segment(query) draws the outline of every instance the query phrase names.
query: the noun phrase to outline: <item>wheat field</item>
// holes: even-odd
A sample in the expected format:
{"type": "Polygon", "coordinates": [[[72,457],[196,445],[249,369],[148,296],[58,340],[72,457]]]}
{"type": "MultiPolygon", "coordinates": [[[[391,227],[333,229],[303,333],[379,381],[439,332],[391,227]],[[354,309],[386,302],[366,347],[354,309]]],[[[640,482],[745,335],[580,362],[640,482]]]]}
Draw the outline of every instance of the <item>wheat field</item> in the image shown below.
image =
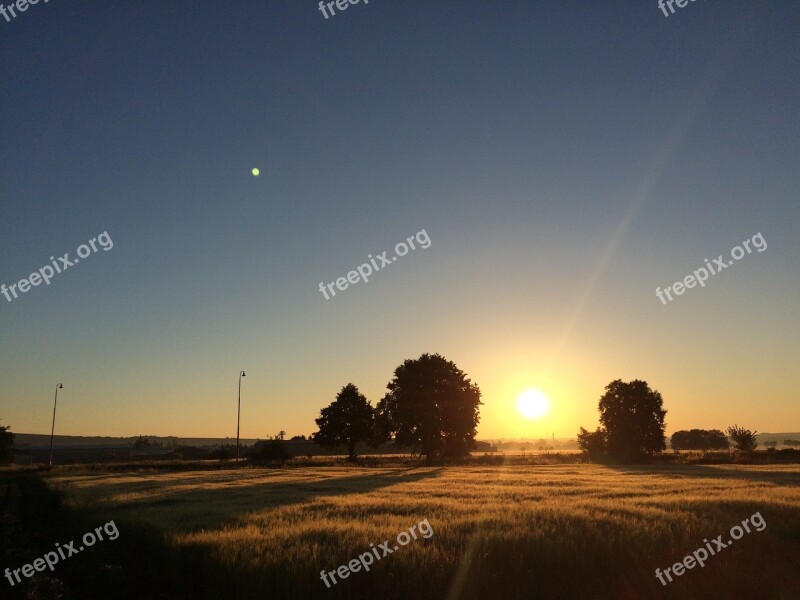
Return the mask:
{"type": "Polygon", "coordinates": [[[140,579],[159,586],[154,597],[177,598],[593,598],[626,599],[677,598],[762,598],[794,600],[800,597],[800,466],[629,466],[508,464],[496,466],[400,467],[314,467],[175,472],[97,473],[53,473],[47,485],[64,492],[67,506],[99,523],[113,518],[122,535],[114,544],[132,544],[154,564],[136,566],[147,570],[140,579]],[[655,568],[667,569],[708,540],[724,533],[758,511],[766,523],[764,531],[753,531],[664,587],[655,577],[655,568]],[[434,532],[427,540],[420,537],[328,589],[320,577],[320,570],[331,571],[364,553],[426,519],[434,532]]]}

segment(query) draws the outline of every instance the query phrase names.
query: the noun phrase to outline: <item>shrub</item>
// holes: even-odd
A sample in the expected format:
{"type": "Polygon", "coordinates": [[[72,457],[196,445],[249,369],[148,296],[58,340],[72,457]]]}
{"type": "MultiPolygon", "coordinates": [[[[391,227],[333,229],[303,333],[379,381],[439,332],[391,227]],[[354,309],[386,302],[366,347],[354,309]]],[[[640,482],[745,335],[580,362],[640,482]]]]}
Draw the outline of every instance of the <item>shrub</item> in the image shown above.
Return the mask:
{"type": "Polygon", "coordinates": [[[282,464],[291,458],[291,454],[286,443],[280,440],[272,440],[264,442],[257,442],[253,451],[249,456],[249,460],[254,463],[262,464],[269,463],[275,463],[282,464]]]}

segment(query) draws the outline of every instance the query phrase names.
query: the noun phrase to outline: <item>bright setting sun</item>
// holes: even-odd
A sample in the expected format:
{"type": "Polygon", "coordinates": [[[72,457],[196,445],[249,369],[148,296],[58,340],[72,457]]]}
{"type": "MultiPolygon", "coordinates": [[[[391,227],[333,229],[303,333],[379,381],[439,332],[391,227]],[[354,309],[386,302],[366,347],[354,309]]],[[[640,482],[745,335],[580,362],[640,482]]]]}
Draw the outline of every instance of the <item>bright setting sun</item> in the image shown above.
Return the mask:
{"type": "Polygon", "coordinates": [[[518,409],[523,416],[529,419],[538,419],[549,413],[550,405],[546,395],[541,391],[537,389],[526,389],[517,397],[517,405],[518,409]]]}

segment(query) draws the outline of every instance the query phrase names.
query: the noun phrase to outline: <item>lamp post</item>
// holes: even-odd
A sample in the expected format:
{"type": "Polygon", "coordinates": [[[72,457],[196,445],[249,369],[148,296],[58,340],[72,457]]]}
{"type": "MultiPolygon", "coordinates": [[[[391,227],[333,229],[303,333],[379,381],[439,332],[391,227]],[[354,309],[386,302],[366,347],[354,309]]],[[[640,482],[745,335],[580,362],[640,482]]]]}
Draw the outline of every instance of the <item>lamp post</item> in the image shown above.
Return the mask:
{"type": "Polygon", "coordinates": [[[55,392],[54,407],[52,423],[51,432],[50,449],[49,466],[52,467],[53,451],[53,441],[55,418],[56,414],[57,398],[58,390],[63,388],[62,382],[56,386],[55,392]]]}
{"type": "Polygon", "coordinates": [[[241,395],[241,383],[242,377],[246,376],[245,371],[241,371],[239,377],[239,390],[238,397],[237,420],[237,465],[240,457],[240,436],[239,438],[240,430],[240,417],[241,395]]]}

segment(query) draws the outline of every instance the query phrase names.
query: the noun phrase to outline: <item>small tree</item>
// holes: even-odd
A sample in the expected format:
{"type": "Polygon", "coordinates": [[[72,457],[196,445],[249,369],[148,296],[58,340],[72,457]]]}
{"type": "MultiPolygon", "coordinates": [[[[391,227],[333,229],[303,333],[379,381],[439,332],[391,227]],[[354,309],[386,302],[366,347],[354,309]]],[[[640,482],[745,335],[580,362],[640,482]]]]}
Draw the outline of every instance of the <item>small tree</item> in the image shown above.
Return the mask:
{"type": "Polygon", "coordinates": [[[754,451],[758,445],[756,437],[757,432],[748,430],[735,425],[727,429],[727,434],[733,442],[735,448],[740,451],[746,453],[750,453],[754,451]]]}
{"type": "Polygon", "coordinates": [[[10,464],[14,459],[14,435],[10,430],[10,426],[0,426],[0,464],[10,464]]]}
{"type": "Polygon", "coordinates": [[[790,447],[800,446],[800,440],[789,439],[785,439],[783,442],[784,447],[785,446],[790,447]]]}
{"type": "Polygon", "coordinates": [[[347,449],[350,460],[354,460],[356,456],[356,447],[359,442],[370,440],[374,434],[374,409],[354,384],[349,383],[338,393],[334,402],[321,410],[321,416],[315,420],[319,429],[312,437],[318,443],[325,446],[333,447],[344,445],[347,449]]]}
{"type": "Polygon", "coordinates": [[[595,432],[591,432],[580,426],[577,438],[578,446],[585,455],[594,460],[601,458],[606,454],[606,432],[598,426],[595,432]]]}

